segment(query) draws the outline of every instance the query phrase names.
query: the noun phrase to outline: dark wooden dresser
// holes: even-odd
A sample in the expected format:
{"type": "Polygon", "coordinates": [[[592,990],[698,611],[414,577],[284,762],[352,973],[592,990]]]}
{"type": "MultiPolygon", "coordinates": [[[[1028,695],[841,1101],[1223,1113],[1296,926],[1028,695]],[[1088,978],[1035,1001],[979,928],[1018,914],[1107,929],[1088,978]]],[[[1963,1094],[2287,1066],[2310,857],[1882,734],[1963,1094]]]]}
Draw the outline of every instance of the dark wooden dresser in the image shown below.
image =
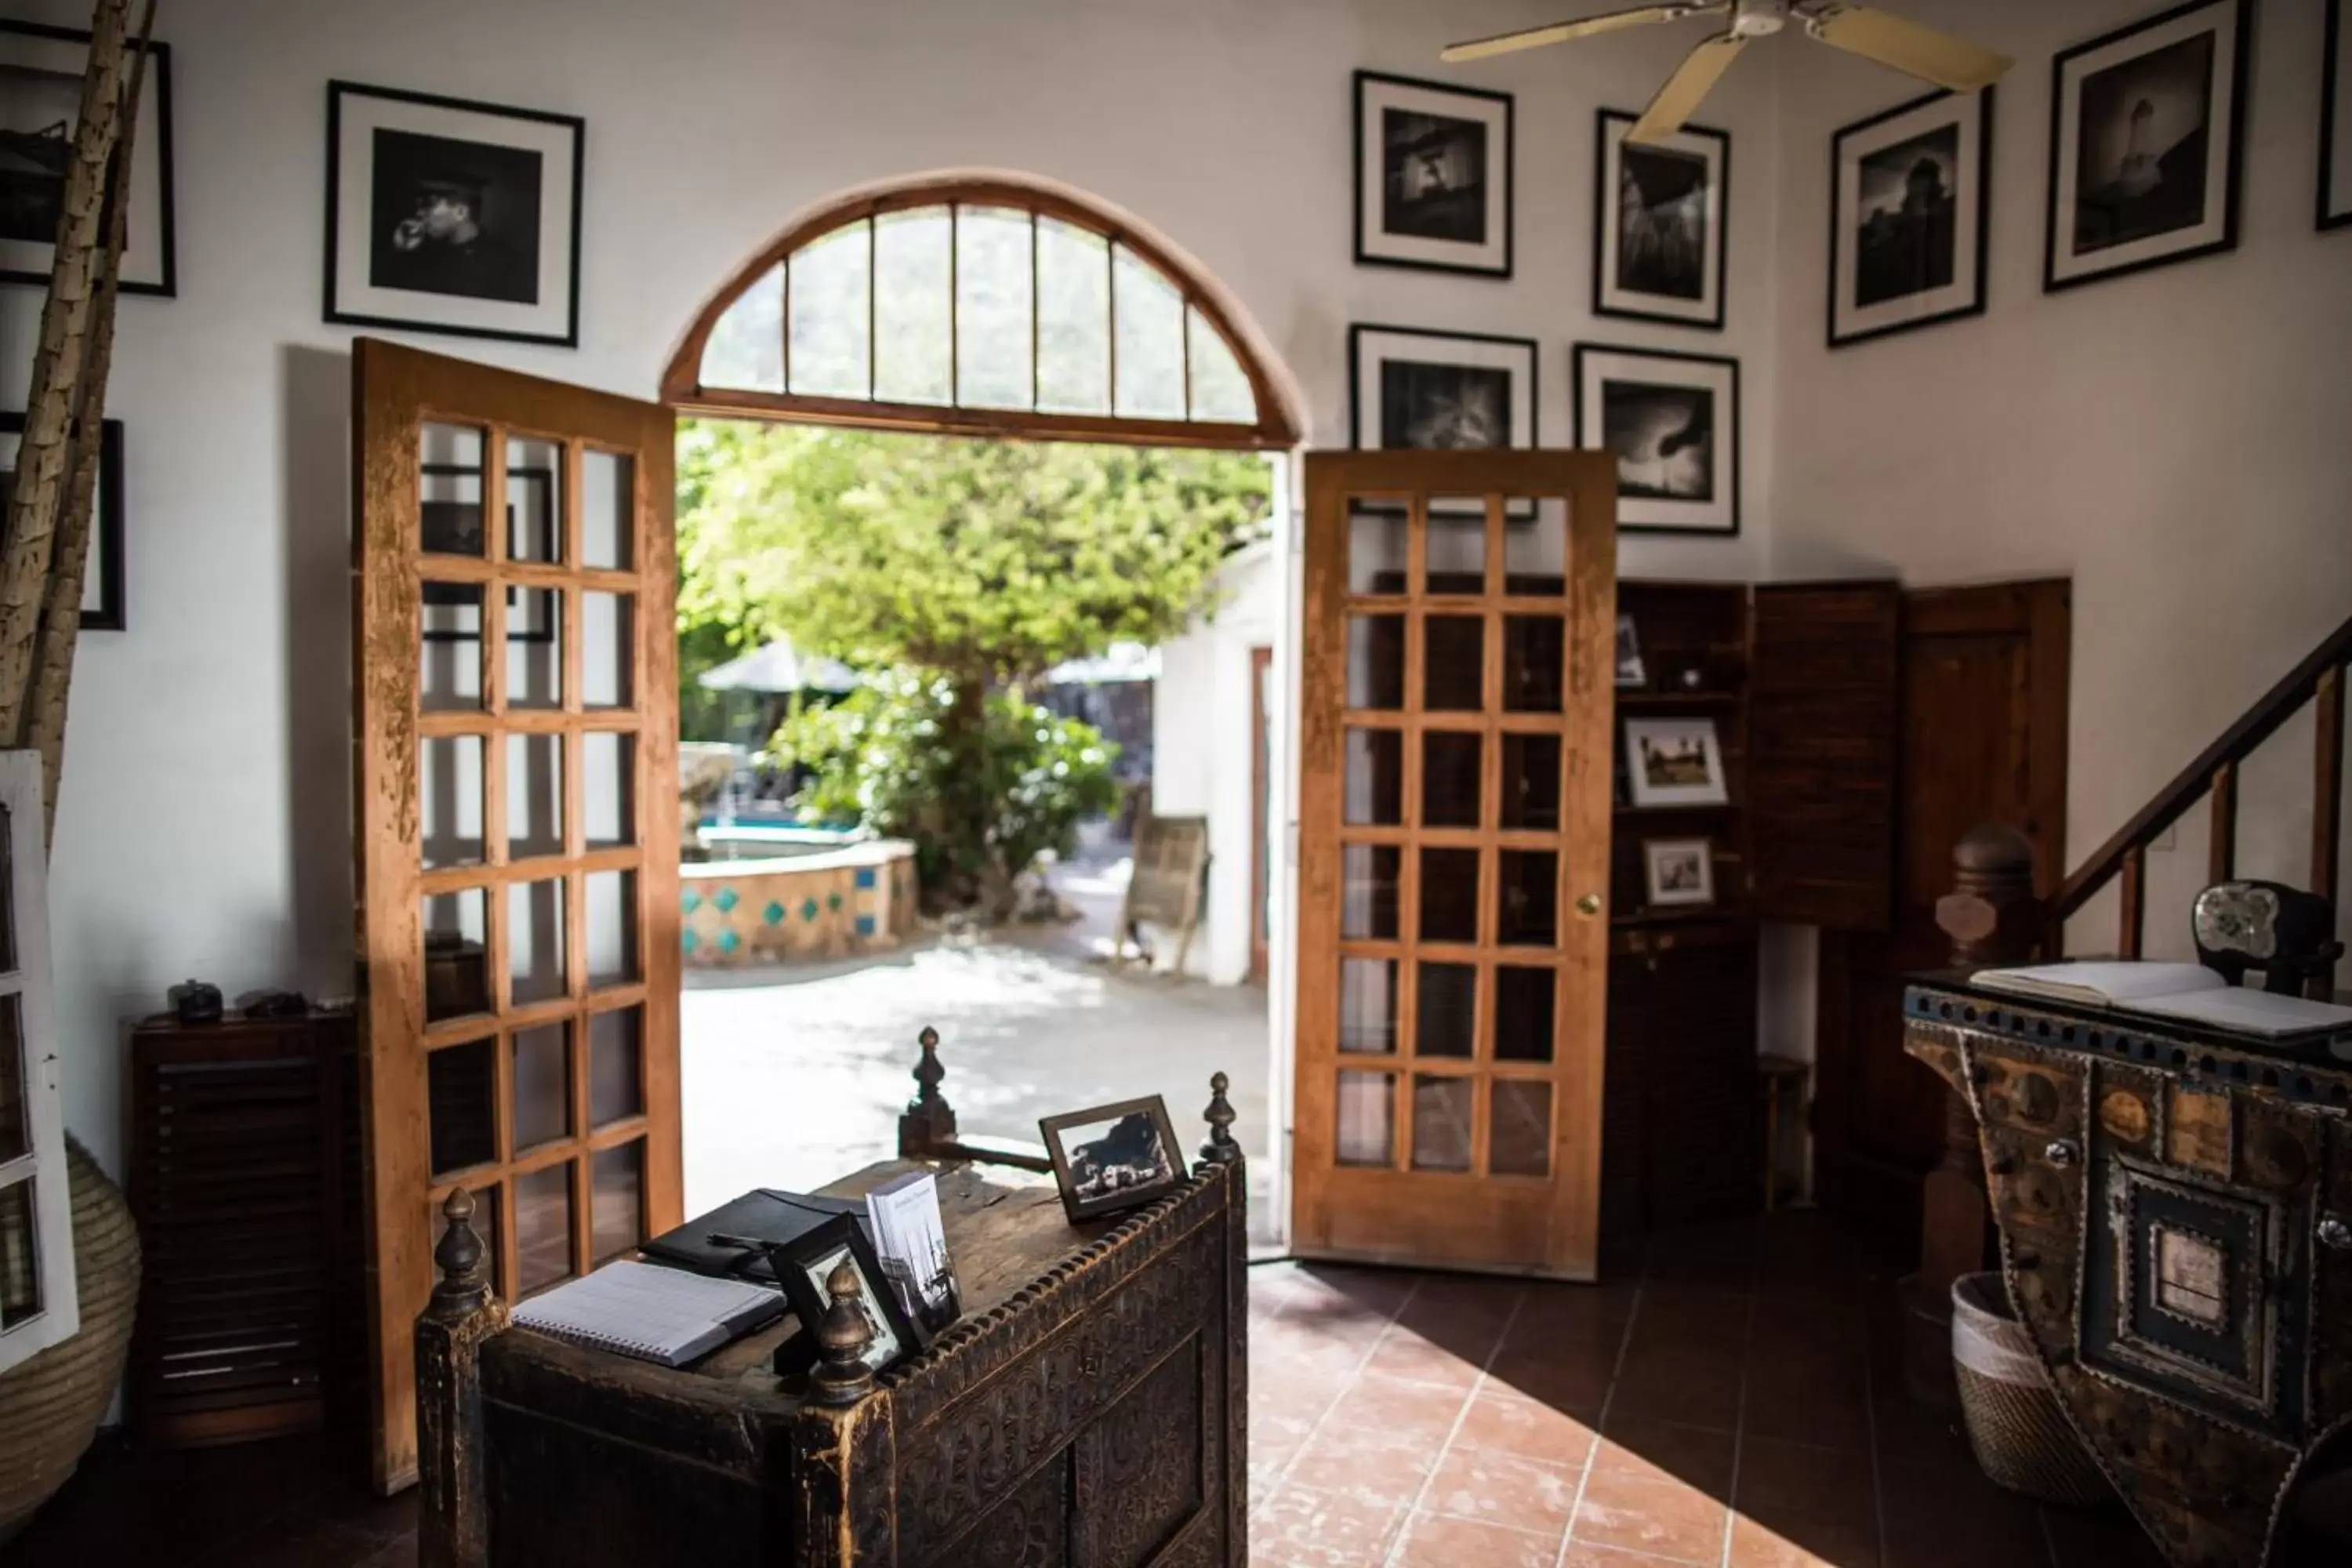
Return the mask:
{"type": "MultiPolygon", "coordinates": [[[[893,1368],[853,1403],[827,1406],[770,1371],[775,1345],[799,1330],[789,1320],[678,1371],[570,1345],[509,1323],[479,1279],[469,1227],[452,1224],[438,1255],[445,1277],[417,1330],[425,1563],[562,1568],[818,1564],[836,1568],[1180,1568],[1245,1563],[1246,1184],[1237,1148],[1213,1139],[1207,1160],[1173,1193],[1133,1215],[1072,1226],[1049,1176],[977,1164],[933,1163],[966,1311],[929,1351],[893,1368]]],[[[826,1190],[849,1196],[918,1163],[880,1163],[826,1190]]]]}
{"type": "Polygon", "coordinates": [[[1958,973],[1912,985],[1906,994],[1906,1050],[1939,1072],[1974,1110],[2008,1289],[2074,1429],[2169,1562],[2182,1568],[2248,1568],[2352,1561],[2341,1530],[2352,1485],[2352,1033],[2275,1042],[2158,1018],[2034,1001],[1972,986],[1958,973]]]}

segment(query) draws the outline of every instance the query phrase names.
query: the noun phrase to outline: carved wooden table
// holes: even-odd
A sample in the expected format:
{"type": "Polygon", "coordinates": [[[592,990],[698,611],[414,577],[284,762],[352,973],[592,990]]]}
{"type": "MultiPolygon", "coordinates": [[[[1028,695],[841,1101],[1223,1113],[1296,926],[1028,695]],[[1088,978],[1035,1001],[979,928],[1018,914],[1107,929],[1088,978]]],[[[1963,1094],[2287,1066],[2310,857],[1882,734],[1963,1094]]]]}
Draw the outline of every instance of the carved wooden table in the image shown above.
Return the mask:
{"type": "Polygon", "coordinates": [[[835,1568],[1186,1568],[1245,1563],[1246,1183],[1220,1083],[1203,1161],[1173,1194],[1129,1215],[1070,1226],[1050,1176],[958,1163],[889,1161],[824,1190],[850,1196],[902,1170],[934,1169],[966,1312],[929,1351],[873,1379],[853,1365],[845,1403],[827,1406],[799,1378],[781,1380],[769,1371],[775,1345],[800,1329],[789,1319],[678,1371],[568,1344],[509,1324],[479,1279],[478,1246],[456,1198],[439,1253],[445,1281],[417,1325],[425,1498],[420,1554],[427,1566],[800,1564],[835,1568]]]}
{"type": "Polygon", "coordinates": [[[2167,1558],[2182,1568],[2352,1561],[2339,1537],[2320,1538],[2306,1500],[2344,1486],[2352,1458],[2352,1032],[2288,1043],[1975,989],[1959,974],[1925,977],[1905,993],[1906,1049],[1938,1071],[1974,1110],[2007,1288],[2074,1427],[2167,1558]]]}

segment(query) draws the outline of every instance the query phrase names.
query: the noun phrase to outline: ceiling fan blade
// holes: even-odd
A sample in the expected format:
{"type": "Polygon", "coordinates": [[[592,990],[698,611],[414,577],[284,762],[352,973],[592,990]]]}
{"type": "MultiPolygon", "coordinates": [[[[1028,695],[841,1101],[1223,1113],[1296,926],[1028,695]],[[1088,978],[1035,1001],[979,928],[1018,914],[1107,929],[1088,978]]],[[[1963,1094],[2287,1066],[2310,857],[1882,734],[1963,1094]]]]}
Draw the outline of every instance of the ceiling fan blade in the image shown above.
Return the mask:
{"type": "Polygon", "coordinates": [[[1671,4],[1633,8],[1452,45],[1441,51],[1441,61],[1456,63],[1638,26],[1676,21],[1694,15],[1726,11],[1727,5],[1671,4]]]}
{"type": "Polygon", "coordinates": [[[1811,34],[1823,42],[1955,91],[1972,91],[1993,84],[2015,63],[2008,57],[1886,13],[1852,5],[1833,4],[1806,14],[1811,34]]]}
{"type": "Polygon", "coordinates": [[[1679,130],[1749,40],[1736,33],[1728,32],[1706,39],[1695,47],[1654,96],[1638,121],[1626,133],[1625,141],[1639,143],[1661,142],[1679,130]]]}

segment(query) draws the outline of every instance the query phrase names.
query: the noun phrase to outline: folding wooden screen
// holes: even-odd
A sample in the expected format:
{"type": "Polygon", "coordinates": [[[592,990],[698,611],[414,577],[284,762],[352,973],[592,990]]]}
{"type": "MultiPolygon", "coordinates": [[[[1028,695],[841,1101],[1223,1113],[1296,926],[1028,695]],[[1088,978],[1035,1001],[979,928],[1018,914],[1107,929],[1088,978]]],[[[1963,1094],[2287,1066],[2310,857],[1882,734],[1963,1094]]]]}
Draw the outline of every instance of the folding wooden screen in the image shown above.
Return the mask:
{"type": "Polygon", "coordinates": [[[591,1268],[681,1218],[677,1046],[678,925],[671,413],[666,408],[362,339],[355,346],[354,682],[360,939],[369,1206],[371,1368],[377,1486],[390,1491],[414,1480],[417,1467],[411,1325],[431,1288],[437,1205],[460,1184],[474,1193],[499,1294],[512,1300],[591,1268]]]}
{"type": "Polygon", "coordinates": [[[1612,794],[1614,549],[1613,458],[1595,452],[1479,452],[1308,454],[1302,676],[1301,797],[1293,1241],[1300,1254],[1591,1277],[1596,1253],[1612,794]]]}

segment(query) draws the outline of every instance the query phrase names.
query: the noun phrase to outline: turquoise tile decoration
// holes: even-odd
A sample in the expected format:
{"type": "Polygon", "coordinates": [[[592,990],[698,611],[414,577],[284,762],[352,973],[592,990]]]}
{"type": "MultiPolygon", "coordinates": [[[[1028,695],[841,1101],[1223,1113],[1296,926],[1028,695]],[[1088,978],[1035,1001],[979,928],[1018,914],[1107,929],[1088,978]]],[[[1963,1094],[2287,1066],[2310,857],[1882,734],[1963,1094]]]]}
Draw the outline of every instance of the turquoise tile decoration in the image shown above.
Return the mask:
{"type": "Polygon", "coordinates": [[[730,887],[722,887],[711,900],[715,906],[722,914],[731,912],[740,900],[738,894],[730,887]]]}
{"type": "Polygon", "coordinates": [[[801,908],[801,913],[804,922],[812,922],[817,918],[819,911],[818,901],[813,897],[806,899],[801,908]]]}
{"type": "Polygon", "coordinates": [[[764,923],[771,926],[779,925],[783,920],[787,911],[780,902],[772,900],[763,909],[762,913],[764,923]]]}
{"type": "Polygon", "coordinates": [[[741,945],[741,939],[736,931],[729,927],[721,932],[718,939],[718,945],[722,952],[731,954],[741,945]]]}
{"type": "Polygon", "coordinates": [[[681,934],[681,946],[684,952],[690,954],[697,950],[698,943],[698,933],[691,927],[683,928],[681,934]]]}
{"type": "Polygon", "coordinates": [[[829,894],[826,900],[826,909],[831,911],[837,911],[842,908],[844,900],[841,894],[836,890],[829,894]]]}
{"type": "Polygon", "coordinates": [[[856,917],[856,932],[860,936],[873,936],[877,930],[876,917],[871,914],[861,914],[856,917]]]}
{"type": "Polygon", "coordinates": [[[856,868],[854,875],[854,886],[859,889],[871,889],[877,886],[877,871],[873,867],[856,868]]]}
{"type": "Polygon", "coordinates": [[[701,895],[697,891],[689,889],[683,891],[681,898],[682,910],[685,914],[690,915],[698,908],[702,901],[701,895]]]}

